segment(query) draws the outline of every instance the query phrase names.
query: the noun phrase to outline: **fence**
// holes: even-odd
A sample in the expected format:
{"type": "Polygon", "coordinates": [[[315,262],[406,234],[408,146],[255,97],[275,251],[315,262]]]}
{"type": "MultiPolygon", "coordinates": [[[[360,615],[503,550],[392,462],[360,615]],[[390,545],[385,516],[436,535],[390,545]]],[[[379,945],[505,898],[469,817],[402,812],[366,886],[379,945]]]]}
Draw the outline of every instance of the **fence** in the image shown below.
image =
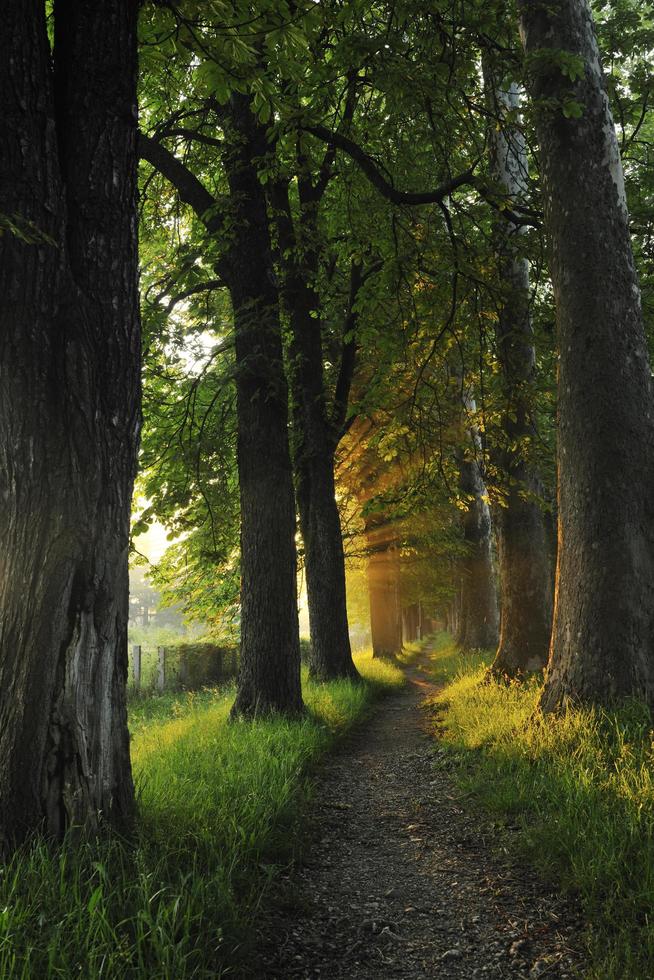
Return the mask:
{"type": "Polygon", "coordinates": [[[204,643],[200,644],[180,644],[147,648],[137,645],[131,646],[129,687],[136,692],[154,691],[158,693],[184,689],[195,689],[220,683],[236,676],[238,668],[238,656],[236,647],[220,647],[213,644],[204,643]]]}

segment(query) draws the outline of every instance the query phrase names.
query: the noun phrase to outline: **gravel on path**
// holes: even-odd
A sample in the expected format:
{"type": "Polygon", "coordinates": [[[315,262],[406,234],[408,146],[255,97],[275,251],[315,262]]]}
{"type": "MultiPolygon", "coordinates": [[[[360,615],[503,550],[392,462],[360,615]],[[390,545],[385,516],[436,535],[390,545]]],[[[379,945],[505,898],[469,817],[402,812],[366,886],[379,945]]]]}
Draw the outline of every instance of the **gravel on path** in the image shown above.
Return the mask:
{"type": "Polygon", "coordinates": [[[455,978],[470,980],[564,978],[578,975],[581,922],[573,906],[512,857],[509,830],[500,836],[461,794],[448,771],[447,757],[428,730],[429,720],[420,703],[436,689],[419,666],[407,671],[409,682],[402,691],[382,702],[371,721],[349,738],[320,773],[310,807],[310,844],[301,863],[284,878],[276,892],[276,908],[262,914],[258,961],[253,975],[262,980],[309,980],[455,978]]]}

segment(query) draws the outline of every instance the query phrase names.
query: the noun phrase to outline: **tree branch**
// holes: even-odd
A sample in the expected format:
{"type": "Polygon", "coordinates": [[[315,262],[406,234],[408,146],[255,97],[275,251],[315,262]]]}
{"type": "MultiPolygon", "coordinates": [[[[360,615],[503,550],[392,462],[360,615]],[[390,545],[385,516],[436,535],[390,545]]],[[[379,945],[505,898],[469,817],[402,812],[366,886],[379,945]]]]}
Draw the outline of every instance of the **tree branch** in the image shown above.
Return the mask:
{"type": "Polygon", "coordinates": [[[356,329],[359,313],[354,308],[359,291],[368,278],[382,268],[383,262],[379,260],[371,265],[364,273],[362,263],[353,261],[351,267],[350,287],[347,314],[344,321],[342,334],[343,338],[340,364],[330,422],[335,447],[339,443],[354,420],[347,420],[350,394],[354,373],[358,348],[356,329]]]}
{"type": "MultiPolygon", "coordinates": [[[[336,153],[336,145],[332,142],[328,144],[319,171],[318,176],[313,189],[314,199],[318,201],[322,199],[329,182],[333,175],[333,169],[336,153]]],[[[346,99],[342,121],[339,128],[349,126],[353,118],[357,95],[355,74],[351,74],[348,78],[346,99]]]]}
{"type": "Polygon", "coordinates": [[[211,279],[187,288],[178,294],[172,297],[166,306],[166,313],[170,313],[177,304],[185,299],[202,292],[211,291],[222,288],[226,286],[225,282],[221,278],[211,279]]]}
{"type": "Polygon", "coordinates": [[[198,179],[175,155],[156,140],[139,132],[138,141],[138,152],[141,159],[145,159],[175,187],[181,200],[190,206],[211,233],[216,232],[222,223],[222,217],[215,214],[216,200],[198,179]]]}
{"type": "Polygon", "coordinates": [[[500,212],[516,226],[527,226],[540,227],[541,215],[537,211],[517,206],[511,208],[504,206],[497,193],[493,192],[474,172],[476,164],[432,190],[423,192],[413,192],[397,190],[383,175],[373,159],[355,142],[338,132],[333,132],[321,125],[303,127],[317,138],[340,149],[354,160],[373,185],[385,198],[398,205],[411,205],[440,204],[460,187],[470,186],[494,209],[500,212]]]}
{"type": "Polygon", "coordinates": [[[417,205],[435,203],[439,203],[459,187],[466,185],[475,185],[474,167],[447,181],[431,191],[423,192],[410,192],[397,190],[382,174],[372,158],[356,143],[341,133],[333,132],[322,126],[305,126],[306,131],[325,142],[334,145],[355,160],[369,180],[384,197],[396,204],[417,205]]]}
{"type": "Polygon", "coordinates": [[[180,137],[184,139],[194,141],[210,146],[224,149],[224,140],[204,134],[195,129],[184,127],[163,128],[158,134],[158,138],[171,137],[180,137]]]}

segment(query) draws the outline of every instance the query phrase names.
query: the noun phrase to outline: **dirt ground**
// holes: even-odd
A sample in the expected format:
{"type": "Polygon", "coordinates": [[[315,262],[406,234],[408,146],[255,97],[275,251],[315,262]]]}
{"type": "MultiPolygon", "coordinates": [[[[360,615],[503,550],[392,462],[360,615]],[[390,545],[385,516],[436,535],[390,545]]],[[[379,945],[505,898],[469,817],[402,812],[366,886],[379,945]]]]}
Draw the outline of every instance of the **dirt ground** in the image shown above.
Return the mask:
{"type": "Polygon", "coordinates": [[[402,691],[381,703],[371,721],[347,740],[320,773],[310,808],[311,836],[304,860],[282,881],[276,893],[275,908],[263,914],[254,976],[261,978],[315,978],[371,980],[433,978],[564,978],[579,975],[580,922],[576,910],[513,858],[509,830],[498,834],[460,793],[449,774],[447,757],[428,730],[429,717],[420,704],[435,689],[420,666],[407,670],[409,682],[402,691]]]}

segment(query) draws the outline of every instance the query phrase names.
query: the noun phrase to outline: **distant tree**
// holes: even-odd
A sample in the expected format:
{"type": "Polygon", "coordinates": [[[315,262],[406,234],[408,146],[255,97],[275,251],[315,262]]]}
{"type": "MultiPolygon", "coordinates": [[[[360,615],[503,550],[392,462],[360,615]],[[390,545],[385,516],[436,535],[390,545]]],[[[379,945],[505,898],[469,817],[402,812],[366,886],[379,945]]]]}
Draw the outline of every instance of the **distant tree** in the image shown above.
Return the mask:
{"type": "Polygon", "coordinates": [[[0,235],[0,479],[2,483],[0,611],[0,835],[12,843],[39,829],[59,839],[71,825],[93,829],[103,820],[123,828],[131,822],[133,801],[126,713],[128,586],[127,558],[131,497],[140,425],[140,355],[137,277],[136,194],[136,5],[133,0],[71,1],[54,5],[54,50],[50,49],[44,0],[6,0],[0,42],[0,94],[4,111],[0,174],[0,213],[10,215],[15,230],[0,235]]]}
{"type": "MultiPolygon", "coordinates": [[[[499,615],[495,577],[491,517],[487,491],[481,467],[482,456],[479,436],[474,425],[469,428],[469,442],[458,454],[459,481],[458,486],[465,509],[463,513],[463,532],[466,550],[461,559],[460,610],[456,640],[459,645],[466,649],[491,648],[497,644],[499,615]]],[[[473,413],[476,406],[468,397],[467,406],[473,413]]]]}
{"type": "Polygon", "coordinates": [[[369,594],[371,637],[374,657],[392,657],[401,652],[403,643],[400,551],[392,523],[383,513],[367,516],[365,524],[365,531],[368,554],[367,571],[369,594]]]}

